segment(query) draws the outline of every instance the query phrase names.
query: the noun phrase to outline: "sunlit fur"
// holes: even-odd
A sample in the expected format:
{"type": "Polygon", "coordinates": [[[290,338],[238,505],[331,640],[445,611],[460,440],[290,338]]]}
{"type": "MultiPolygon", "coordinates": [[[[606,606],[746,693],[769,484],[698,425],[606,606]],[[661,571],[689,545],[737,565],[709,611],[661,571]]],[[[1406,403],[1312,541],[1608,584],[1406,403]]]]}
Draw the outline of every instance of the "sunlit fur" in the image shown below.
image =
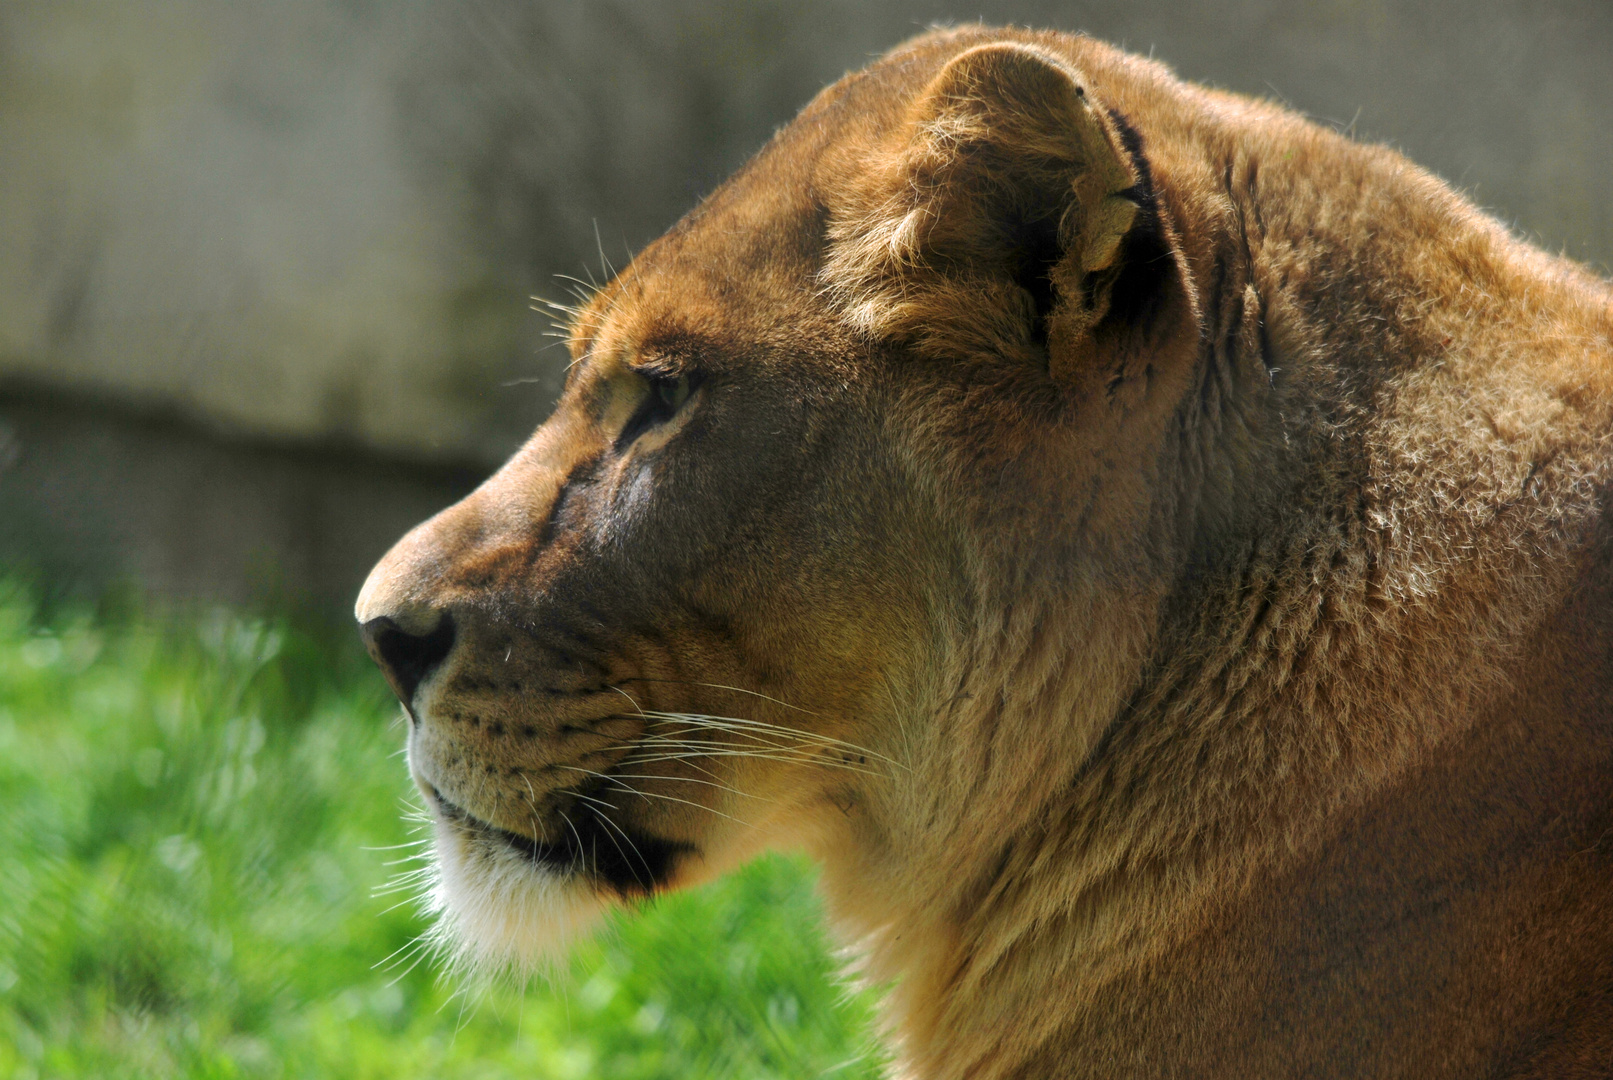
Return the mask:
{"type": "Polygon", "coordinates": [[[554,416],[478,491],[412,532],[376,567],[357,605],[377,655],[411,702],[410,763],[439,825],[443,929],[477,962],[529,963],[609,906],[699,882],[768,847],[813,854],[833,928],[878,985],[902,1077],[1608,1077],[1613,1064],[1613,466],[1613,290],[1582,268],[1535,250],[1394,151],[1356,143],[1275,106],[1185,84],[1159,65],[1078,36],[971,27],[928,34],[825,90],[746,167],[585,301],[566,328],[574,363],[554,416]],[[380,641],[424,641],[451,624],[452,645],[413,691],[380,641]]]}

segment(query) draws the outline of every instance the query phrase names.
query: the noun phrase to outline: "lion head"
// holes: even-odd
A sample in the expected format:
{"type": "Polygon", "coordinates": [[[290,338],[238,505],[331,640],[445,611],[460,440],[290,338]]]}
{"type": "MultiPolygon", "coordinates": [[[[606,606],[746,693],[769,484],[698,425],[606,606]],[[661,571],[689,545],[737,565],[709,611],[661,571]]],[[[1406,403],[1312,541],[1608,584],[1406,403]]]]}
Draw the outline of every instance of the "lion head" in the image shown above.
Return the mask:
{"type": "Polygon", "coordinates": [[[1196,325],[1177,239],[1139,156],[1069,62],[1034,46],[937,38],[828,90],[747,167],[589,301],[571,323],[572,370],[557,409],[524,448],[468,498],[412,531],[375,569],[357,605],[367,638],[410,715],[410,767],[438,822],[445,914],[479,953],[524,955],[609,901],[695,882],[772,845],[854,852],[889,875],[896,850],[950,863],[971,836],[997,831],[1052,761],[1079,760],[1132,682],[1150,632],[1166,544],[1151,541],[1170,512],[1155,483],[1160,441],[1194,353],[1196,325]],[[1082,705],[1058,730],[982,730],[981,714],[1009,727],[1073,692],[1082,705]]]}
{"type": "MultiPolygon", "coordinates": [[[[1272,107],[1183,85],[1158,66],[1078,37],[973,29],[930,34],[827,89],[745,167],[571,316],[571,372],[553,416],[479,490],[410,532],[374,569],[356,605],[367,643],[409,713],[408,763],[434,821],[443,930],[475,961],[530,963],[617,902],[699,882],[767,848],[807,849],[821,861],[830,913],[882,976],[903,975],[892,1006],[915,1048],[973,1031],[971,1057],[914,1050],[938,1076],[1046,1043],[1075,1007],[1042,1008],[1050,985],[1072,1001],[1105,954],[1132,958],[1186,924],[1171,900],[1207,882],[1249,881],[1251,861],[1216,861],[1236,836],[1295,851],[1314,807],[1339,807],[1440,738],[1413,720],[1476,688],[1504,633],[1461,628],[1520,625],[1550,574],[1515,572],[1565,535],[1560,516],[1493,557],[1470,589],[1448,567],[1480,564],[1491,519],[1416,491],[1479,461],[1461,500],[1506,499],[1513,540],[1534,528],[1523,503],[1555,482],[1522,445],[1413,438],[1383,419],[1393,411],[1443,433],[1446,397],[1408,359],[1443,349],[1454,376],[1472,324],[1438,310],[1428,278],[1498,263],[1512,241],[1426,175],[1272,107]],[[1469,237],[1435,256],[1420,237],[1469,237]]],[[[1546,399],[1482,386],[1461,401],[1501,400],[1518,416],[1546,399]]]]}

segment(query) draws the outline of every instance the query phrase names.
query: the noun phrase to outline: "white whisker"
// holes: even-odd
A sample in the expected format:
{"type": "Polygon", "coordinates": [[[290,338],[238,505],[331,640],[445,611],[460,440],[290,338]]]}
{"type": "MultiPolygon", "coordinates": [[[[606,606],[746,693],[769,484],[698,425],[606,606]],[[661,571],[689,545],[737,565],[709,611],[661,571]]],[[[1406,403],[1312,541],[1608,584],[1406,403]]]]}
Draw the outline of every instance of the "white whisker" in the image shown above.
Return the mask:
{"type": "Polygon", "coordinates": [[[697,784],[715,788],[742,798],[760,799],[762,797],[741,791],[729,785],[716,781],[709,781],[696,778],[670,775],[612,773],[611,776],[626,779],[663,780],[697,784]]]}
{"type": "MultiPolygon", "coordinates": [[[[624,789],[645,799],[656,798],[693,807],[748,827],[748,823],[708,806],[688,800],[658,792],[648,792],[623,784],[624,789]]],[[[566,768],[607,780],[614,779],[611,775],[600,773],[577,766],[562,766],[566,768]]],[[[609,804],[585,795],[573,789],[568,793],[592,803],[613,809],[609,804]]]]}
{"type": "Polygon", "coordinates": [[[834,747],[863,756],[880,760],[905,770],[906,765],[868,748],[829,736],[765,722],[729,717],[718,717],[705,714],[677,713],[648,710],[644,716],[672,723],[679,723],[698,729],[704,728],[725,731],[732,734],[761,732],[778,736],[792,736],[804,744],[817,744],[827,747],[834,747]]]}
{"type": "Polygon", "coordinates": [[[854,764],[817,758],[753,751],[720,750],[716,751],[704,751],[692,750],[686,752],[650,755],[628,759],[635,765],[671,761],[688,761],[693,758],[743,758],[799,765],[815,765],[875,777],[882,777],[886,774],[854,764]]]}

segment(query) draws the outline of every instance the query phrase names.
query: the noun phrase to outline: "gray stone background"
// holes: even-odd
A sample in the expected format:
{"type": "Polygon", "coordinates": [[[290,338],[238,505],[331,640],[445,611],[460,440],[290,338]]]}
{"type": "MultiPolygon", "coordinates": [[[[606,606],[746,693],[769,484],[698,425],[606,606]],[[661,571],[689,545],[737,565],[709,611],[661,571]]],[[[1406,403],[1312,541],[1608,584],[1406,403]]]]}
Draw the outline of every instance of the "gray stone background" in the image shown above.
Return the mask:
{"type": "Polygon", "coordinates": [[[855,3],[850,0],[293,0],[248,4],[186,0],[0,0],[0,562],[97,582],[127,574],[157,591],[250,600],[269,578],[339,607],[392,537],[504,457],[550,408],[564,361],[530,295],[566,299],[575,278],[596,280],[677,219],[826,83],[933,22],[980,19],[1085,30],[1168,61],[1185,77],[1287,102],[1321,122],[1399,147],[1537,242],[1609,272],[1613,247],[1613,0],[1308,0],[855,3]]]}

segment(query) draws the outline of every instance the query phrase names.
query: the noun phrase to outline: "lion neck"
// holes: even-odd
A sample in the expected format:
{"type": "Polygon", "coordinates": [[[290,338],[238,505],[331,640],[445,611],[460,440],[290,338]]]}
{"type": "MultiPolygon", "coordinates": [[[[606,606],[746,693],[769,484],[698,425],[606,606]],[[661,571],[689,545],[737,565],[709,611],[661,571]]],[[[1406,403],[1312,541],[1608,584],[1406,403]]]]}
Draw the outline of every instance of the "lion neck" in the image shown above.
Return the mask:
{"type": "Polygon", "coordinates": [[[1608,480],[1609,388],[1585,385],[1586,359],[1613,370],[1608,307],[1582,282],[1509,296],[1517,251],[1494,226],[1441,193],[1410,208],[1407,264],[1349,311],[1317,299],[1323,283],[1294,279],[1293,265],[1349,261],[1351,238],[1318,238],[1332,250],[1301,252],[1273,231],[1315,232],[1300,194],[1279,192],[1289,223],[1245,186],[1240,211],[1262,227],[1236,241],[1245,259],[1222,262],[1224,303],[1199,365],[1203,384],[1175,445],[1178,554],[1170,577],[1120,598],[1093,591],[1015,601],[981,617],[981,631],[961,652],[969,692],[930,696],[945,756],[972,764],[972,777],[917,770],[933,790],[894,799],[909,827],[886,824],[824,860],[830,909],[859,942],[871,980],[892,983],[886,1018],[917,1077],[1008,1075],[1087,1005],[1194,933],[1254,882],[1311,856],[1345,813],[1394,783],[1461,733],[1505,682],[1521,642],[1568,590],[1600,509],[1594,492],[1608,480]],[[1473,236],[1459,274],[1430,263],[1427,235],[1457,225],[1473,236]],[[1486,352],[1497,319],[1531,319],[1532,354],[1486,352]],[[1357,357],[1381,348],[1440,360],[1363,370],[1357,357]],[[1329,335],[1347,324],[1372,324],[1373,340],[1338,343],[1329,335]],[[1452,279],[1488,291],[1485,305],[1449,292],[1452,279]],[[1299,463],[1273,481],[1275,461],[1299,463]]]}

